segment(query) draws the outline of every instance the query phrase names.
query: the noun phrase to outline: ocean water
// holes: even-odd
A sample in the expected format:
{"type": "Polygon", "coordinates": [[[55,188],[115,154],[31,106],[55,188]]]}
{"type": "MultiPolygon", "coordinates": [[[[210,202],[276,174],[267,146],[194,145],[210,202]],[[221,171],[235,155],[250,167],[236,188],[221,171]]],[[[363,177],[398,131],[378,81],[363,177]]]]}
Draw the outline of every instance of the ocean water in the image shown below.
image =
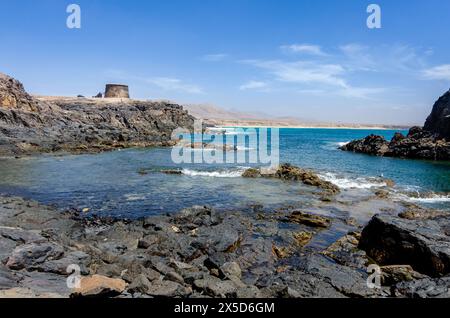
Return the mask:
{"type": "MultiPolygon", "coordinates": [[[[90,208],[92,213],[130,218],[166,213],[172,213],[193,205],[210,205],[220,209],[242,208],[254,204],[274,207],[300,203],[305,206],[314,200],[310,194],[316,190],[298,183],[269,179],[246,179],[241,177],[241,173],[252,164],[176,164],[171,160],[171,148],[152,148],[148,149],[131,149],[91,155],[41,156],[18,159],[0,159],[0,193],[23,196],[63,208],[90,208]],[[166,169],[178,169],[183,171],[183,175],[168,175],[160,172],[166,169]]],[[[382,130],[318,129],[280,129],[280,161],[315,170],[324,178],[340,186],[346,196],[365,195],[384,184],[383,178],[393,179],[396,184],[393,190],[393,197],[431,207],[450,210],[450,162],[438,162],[392,158],[382,158],[339,151],[338,146],[353,139],[360,138],[372,133],[391,138],[395,131],[382,130]]],[[[227,134],[233,134],[232,128],[227,134]]]]}

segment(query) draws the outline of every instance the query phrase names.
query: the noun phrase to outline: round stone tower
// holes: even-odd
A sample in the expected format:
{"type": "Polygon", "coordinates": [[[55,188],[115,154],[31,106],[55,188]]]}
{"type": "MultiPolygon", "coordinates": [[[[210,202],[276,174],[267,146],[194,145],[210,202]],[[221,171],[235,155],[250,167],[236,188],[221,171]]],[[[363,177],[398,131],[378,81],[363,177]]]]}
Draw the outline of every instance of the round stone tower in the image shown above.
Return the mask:
{"type": "Polygon", "coordinates": [[[107,84],[105,89],[105,93],[104,97],[107,98],[130,98],[129,93],[129,89],[127,85],[115,84],[107,84]]]}

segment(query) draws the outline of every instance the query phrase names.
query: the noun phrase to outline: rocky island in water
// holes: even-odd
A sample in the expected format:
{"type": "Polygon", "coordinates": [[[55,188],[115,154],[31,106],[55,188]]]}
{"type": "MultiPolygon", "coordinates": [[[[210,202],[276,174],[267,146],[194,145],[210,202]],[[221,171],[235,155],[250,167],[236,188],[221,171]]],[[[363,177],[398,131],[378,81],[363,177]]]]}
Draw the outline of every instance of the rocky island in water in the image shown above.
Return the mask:
{"type": "MultiPolygon", "coordinates": [[[[257,182],[261,186],[285,186],[306,200],[301,203],[266,206],[257,202],[241,207],[216,208],[205,205],[188,206],[176,212],[166,211],[144,217],[132,218],[91,214],[89,207],[65,209],[8,193],[0,195],[0,297],[118,297],[122,298],[165,297],[291,298],[310,297],[354,298],[419,297],[450,297],[450,216],[448,210],[423,206],[395,197],[394,181],[380,177],[375,188],[367,188],[363,196],[355,196],[326,175],[289,164],[282,164],[273,168],[249,167],[239,172],[238,178],[244,182],[257,182]],[[69,285],[74,273],[80,276],[79,284],[69,285]]],[[[194,118],[180,106],[168,103],[131,100],[127,98],[100,99],[52,97],[32,97],[16,79],[0,74],[0,155],[11,160],[34,160],[50,154],[59,158],[76,154],[96,153],[133,147],[170,146],[172,132],[177,128],[193,129],[194,118]]],[[[436,103],[424,128],[412,128],[407,136],[396,134],[390,143],[384,137],[372,136],[345,145],[341,149],[384,156],[449,160],[449,92],[436,103]]],[[[142,170],[132,178],[144,177],[148,173],[175,181],[190,171],[162,168],[158,171],[142,170]]]]}

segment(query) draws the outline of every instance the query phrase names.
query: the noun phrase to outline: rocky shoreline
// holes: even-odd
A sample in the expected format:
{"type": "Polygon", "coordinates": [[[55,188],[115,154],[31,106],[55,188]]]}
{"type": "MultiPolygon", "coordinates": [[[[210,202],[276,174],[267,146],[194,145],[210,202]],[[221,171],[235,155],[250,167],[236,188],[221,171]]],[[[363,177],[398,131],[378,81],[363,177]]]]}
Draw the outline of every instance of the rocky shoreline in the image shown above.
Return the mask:
{"type": "Polygon", "coordinates": [[[391,141],[387,141],[384,137],[376,135],[371,135],[359,140],[355,140],[347,144],[340,147],[341,150],[380,156],[417,159],[438,160],[450,160],[450,91],[448,91],[436,102],[431,113],[423,127],[412,127],[406,137],[400,133],[396,133],[391,141]]]}
{"type": "MultiPolygon", "coordinates": [[[[190,298],[209,297],[247,298],[354,297],[450,297],[450,216],[440,211],[425,210],[405,203],[401,211],[387,209],[366,224],[349,217],[348,211],[360,208],[351,202],[335,202],[341,189],[310,171],[286,164],[274,169],[248,169],[242,176],[248,178],[275,178],[282,182],[299,182],[317,191],[311,193],[320,204],[309,210],[302,206],[292,206],[270,209],[257,205],[229,211],[216,211],[209,207],[189,207],[173,215],[154,216],[136,220],[101,218],[89,214],[89,209],[65,211],[22,198],[0,195],[0,297],[119,297],[123,298],[168,297],[190,298]],[[374,265],[380,285],[372,286],[369,265],[374,265]],[[347,208],[334,215],[326,214],[325,208],[334,211],[338,204],[347,208]]],[[[71,98],[35,98],[26,93],[21,83],[0,73],[0,156],[20,156],[44,152],[95,152],[135,146],[139,147],[172,144],[171,135],[175,128],[192,129],[194,119],[180,105],[131,100],[71,98]]],[[[394,147],[377,137],[347,145],[347,150],[386,155],[414,156],[441,159],[449,155],[448,142],[438,134],[414,128],[406,138],[396,134],[394,147]]],[[[384,189],[375,191],[370,198],[390,205],[389,192],[384,189]]],[[[205,144],[189,144],[190,148],[203,148],[205,144]]],[[[169,174],[180,174],[180,171],[165,170],[169,174]]]]}
{"type": "MultiPolygon", "coordinates": [[[[374,216],[367,226],[347,217],[339,217],[310,212],[298,207],[285,207],[273,210],[257,205],[234,211],[217,211],[208,207],[191,207],[172,215],[154,216],[136,220],[99,218],[82,211],[63,211],[22,198],[0,196],[0,297],[98,297],[155,298],[166,297],[197,298],[201,297],[228,298],[366,297],[450,297],[450,217],[447,213],[423,209],[406,203],[401,212],[387,212],[374,216]],[[367,283],[372,281],[369,265],[378,265],[380,286],[374,288],[367,283]],[[78,287],[69,288],[67,284],[74,276],[68,269],[78,269],[82,278],[78,287]],[[339,234],[331,228],[341,228],[339,234]]],[[[281,182],[306,182],[305,171],[286,164],[276,172],[281,182]]],[[[310,184],[322,190],[316,194],[319,199],[327,190],[319,184],[310,184]]]]}

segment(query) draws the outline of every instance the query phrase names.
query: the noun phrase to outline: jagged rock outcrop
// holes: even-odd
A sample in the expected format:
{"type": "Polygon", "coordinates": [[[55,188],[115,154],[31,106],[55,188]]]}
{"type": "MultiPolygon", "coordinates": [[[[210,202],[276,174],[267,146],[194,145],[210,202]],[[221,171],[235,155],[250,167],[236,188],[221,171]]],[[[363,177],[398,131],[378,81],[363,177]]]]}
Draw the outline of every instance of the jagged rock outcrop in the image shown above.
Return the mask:
{"type": "Polygon", "coordinates": [[[389,149],[389,144],[384,137],[372,134],[368,136],[363,139],[351,141],[351,142],[343,146],[339,149],[343,150],[356,152],[361,153],[365,153],[373,155],[385,155],[389,149]]]}
{"type": "Polygon", "coordinates": [[[73,152],[92,152],[137,146],[172,145],[171,134],[176,128],[192,129],[194,120],[181,106],[164,102],[157,102],[130,100],[87,99],[83,98],[36,98],[27,94],[20,82],[6,75],[0,74],[0,155],[19,155],[40,152],[68,151],[73,152]]]}
{"type": "Polygon", "coordinates": [[[424,127],[412,127],[406,137],[400,133],[396,133],[390,142],[381,136],[375,135],[371,135],[359,140],[355,140],[347,144],[340,147],[341,150],[380,156],[421,159],[436,160],[450,160],[450,91],[440,97],[435,104],[431,113],[426,122],[424,127]]]}
{"type": "Polygon", "coordinates": [[[282,180],[299,181],[307,185],[317,187],[323,190],[324,193],[329,194],[336,194],[340,193],[339,187],[328,181],[324,180],[312,171],[303,169],[289,164],[281,164],[278,168],[266,169],[248,168],[242,175],[242,177],[247,178],[257,178],[261,177],[270,178],[277,178],[282,180]]]}
{"type": "Polygon", "coordinates": [[[38,102],[25,92],[23,85],[18,81],[4,74],[0,73],[0,107],[11,109],[19,109],[29,111],[38,111],[38,102]]]}
{"type": "Polygon", "coordinates": [[[441,138],[445,138],[450,139],[450,89],[442,96],[439,99],[434,105],[432,111],[430,115],[427,119],[423,130],[429,131],[436,134],[441,138]]]}
{"type": "Polygon", "coordinates": [[[342,150],[381,156],[408,158],[438,160],[450,160],[450,143],[443,139],[438,138],[430,132],[424,130],[420,127],[412,127],[407,136],[405,136],[397,132],[389,143],[383,136],[371,135],[363,139],[353,141],[339,148],[342,150]]]}
{"type": "Polygon", "coordinates": [[[426,219],[418,219],[410,220],[391,215],[376,215],[365,228],[362,233],[359,244],[359,248],[363,250],[374,260],[381,265],[409,265],[419,272],[434,277],[438,277],[450,274],[450,239],[448,235],[450,227],[450,220],[449,216],[426,219]]]}

